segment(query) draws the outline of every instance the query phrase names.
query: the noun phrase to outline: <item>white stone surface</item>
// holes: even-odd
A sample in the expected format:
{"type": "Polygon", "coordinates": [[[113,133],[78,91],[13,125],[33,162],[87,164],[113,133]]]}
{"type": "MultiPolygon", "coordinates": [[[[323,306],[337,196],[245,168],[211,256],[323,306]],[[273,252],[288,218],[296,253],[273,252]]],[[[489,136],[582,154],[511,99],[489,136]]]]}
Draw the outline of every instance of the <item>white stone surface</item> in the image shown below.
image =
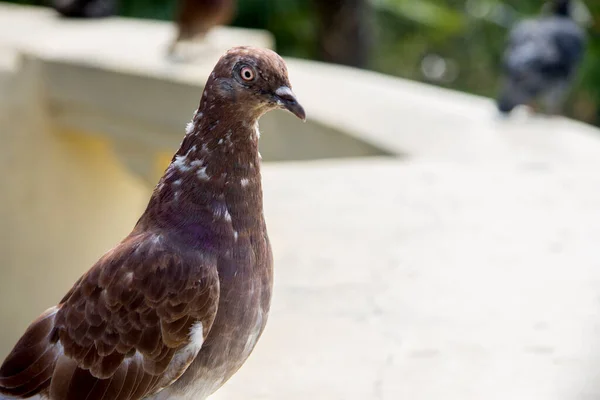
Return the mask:
{"type": "Polygon", "coordinates": [[[600,370],[600,179],[595,168],[572,168],[549,163],[516,162],[483,166],[478,164],[462,165],[451,162],[362,161],[269,165],[264,174],[266,211],[276,259],[275,296],[267,330],[249,361],[214,399],[294,399],[529,400],[598,399],[600,394],[597,378],[600,370]]]}

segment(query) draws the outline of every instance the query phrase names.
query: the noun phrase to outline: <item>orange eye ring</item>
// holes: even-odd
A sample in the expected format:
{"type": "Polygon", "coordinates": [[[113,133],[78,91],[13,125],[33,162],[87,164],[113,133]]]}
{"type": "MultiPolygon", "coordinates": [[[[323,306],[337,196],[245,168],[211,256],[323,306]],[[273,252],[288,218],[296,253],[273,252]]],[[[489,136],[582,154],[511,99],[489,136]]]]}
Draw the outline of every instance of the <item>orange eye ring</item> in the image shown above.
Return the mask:
{"type": "Polygon", "coordinates": [[[254,80],[256,76],[255,71],[250,67],[246,66],[240,69],[240,77],[245,81],[252,81],[254,80]]]}

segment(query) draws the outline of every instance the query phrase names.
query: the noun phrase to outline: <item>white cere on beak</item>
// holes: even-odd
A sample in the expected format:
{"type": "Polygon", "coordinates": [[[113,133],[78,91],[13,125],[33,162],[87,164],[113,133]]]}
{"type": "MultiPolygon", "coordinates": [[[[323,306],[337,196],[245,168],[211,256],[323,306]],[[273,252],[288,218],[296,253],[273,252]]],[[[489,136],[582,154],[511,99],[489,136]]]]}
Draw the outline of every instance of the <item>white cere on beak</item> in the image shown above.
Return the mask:
{"type": "Polygon", "coordinates": [[[289,87],[285,86],[281,86],[283,87],[278,88],[275,93],[276,95],[284,98],[289,97],[295,97],[294,93],[292,91],[289,87]]]}

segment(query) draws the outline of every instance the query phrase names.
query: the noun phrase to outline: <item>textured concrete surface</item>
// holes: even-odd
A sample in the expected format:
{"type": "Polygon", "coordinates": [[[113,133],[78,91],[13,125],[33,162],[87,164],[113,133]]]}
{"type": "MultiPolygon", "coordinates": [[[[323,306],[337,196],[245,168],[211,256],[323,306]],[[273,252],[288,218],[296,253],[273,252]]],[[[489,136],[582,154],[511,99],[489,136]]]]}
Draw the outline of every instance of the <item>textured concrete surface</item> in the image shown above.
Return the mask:
{"type": "Polygon", "coordinates": [[[597,251],[600,240],[600,178],[594,168],[571,168],[549,163],[516,162],[483,166],[431,161],[398,162],[384,160],[277,165],[267,166],[264,176],[267,216],[276,259],[276,291],[268,328],[251,358],[238,374],[214,399],[296,399],[527,400],[600,399],[600,258],[597,251]]]}

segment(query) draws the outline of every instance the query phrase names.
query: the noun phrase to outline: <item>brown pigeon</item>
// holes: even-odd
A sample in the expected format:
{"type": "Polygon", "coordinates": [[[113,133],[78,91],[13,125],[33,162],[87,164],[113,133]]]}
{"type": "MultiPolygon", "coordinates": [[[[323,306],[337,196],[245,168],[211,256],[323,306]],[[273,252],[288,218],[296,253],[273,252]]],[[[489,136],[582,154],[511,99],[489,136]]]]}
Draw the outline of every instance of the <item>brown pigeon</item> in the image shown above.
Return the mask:
{"type": "Polygon", "coordinates": [[[47,310],[30,325],[0,368],[0,398],[7,399],[38,397],[54,400],[167,400],[202,400],[217,390],[240,368],[252,351],[266,324],[272,292],[272,255],[264,220],[260,168],[258,119],[267,111],[277,108],[287,109],[304,121],[305,113],[292,91],[284,61],[271,50],[240,47],[230,50],[220,59],[207,81],[199,107],[188,126],[185,138],[155,189],[145,211],[129,236],[107,253],[75,283],[59,304],[47,310]]]}
{"type": "Polygon", "coordinates": [[[229,24],[232,21],[235,14],[236,4],[235,0],[181,0],[178,5],[178,11],[175,20],[177,28],[176,38],[169,48],[169,54],[174,55],[179,44],[183,42],[188,42],[203,39],[210,30],[216,26],[229,24]]]}

